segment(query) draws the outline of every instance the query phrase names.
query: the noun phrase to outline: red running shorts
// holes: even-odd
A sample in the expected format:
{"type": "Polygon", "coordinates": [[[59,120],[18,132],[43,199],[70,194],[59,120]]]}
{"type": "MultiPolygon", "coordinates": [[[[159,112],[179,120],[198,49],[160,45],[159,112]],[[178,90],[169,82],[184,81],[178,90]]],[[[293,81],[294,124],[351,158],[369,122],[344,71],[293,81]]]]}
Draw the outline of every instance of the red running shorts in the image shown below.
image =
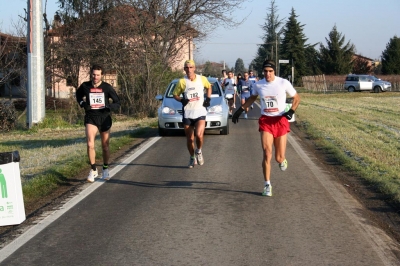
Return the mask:
{"type": "Polygon", "coordinates": [[[290,132],[290,126],[287,118],[283,116],[268,116],[262,115],[259,119],[259,131],[262,132],[262,131],[271,133],[275,139],[276,138],[282,136],[290,132]]]}

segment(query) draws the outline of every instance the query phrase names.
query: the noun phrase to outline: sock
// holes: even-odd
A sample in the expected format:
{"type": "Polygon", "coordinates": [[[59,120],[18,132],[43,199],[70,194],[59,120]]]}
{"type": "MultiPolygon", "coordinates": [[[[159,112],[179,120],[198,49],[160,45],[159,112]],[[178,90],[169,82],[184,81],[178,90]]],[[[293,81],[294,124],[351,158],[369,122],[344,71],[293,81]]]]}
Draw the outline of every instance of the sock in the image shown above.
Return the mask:
{"type": "Polygon", "coordinates": [[[98,170],[96,169],[96,165],[95,164],[91,164],[91,169],[94,171],[98,170]]]}
{"type": "Polygon", "coordinates": [[[201,153],[201,149],[196,149],[196,153],[199,154],[201,153]]]}
{"type": "Polygon", "coordinates": [[[108,169],[108,164],[103,164],[103,169],[108,169]]]}
{"type": "Polygon", "coordinates": [[[270,185],[270,181],[265,181],[265,186],[270,185]]]}

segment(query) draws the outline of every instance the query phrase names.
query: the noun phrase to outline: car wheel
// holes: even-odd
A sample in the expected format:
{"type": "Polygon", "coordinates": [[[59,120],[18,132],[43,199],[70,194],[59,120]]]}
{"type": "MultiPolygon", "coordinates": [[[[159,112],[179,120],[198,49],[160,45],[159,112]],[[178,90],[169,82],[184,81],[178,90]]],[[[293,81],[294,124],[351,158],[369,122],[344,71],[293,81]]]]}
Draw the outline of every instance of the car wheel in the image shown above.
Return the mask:
{"type": "Polygon", "coordinates": [[[351,86],[351,87],[348,88],[348,92],[355,92],[355,88],[351,86]]]}
{"type": "Polygon", "coordinates": [[[381,91],[380,87],[379,86],[375,86],[377,87],[374,87],[374,92],[376,93],[380,93],[381,91]]]}
{"type": "Polygon", "coordinates": [[[221,131],[220,132],[221,135],[228,135],[229,133],[229,121],[227,121],[227,126],[223,127],[221,131]]]}

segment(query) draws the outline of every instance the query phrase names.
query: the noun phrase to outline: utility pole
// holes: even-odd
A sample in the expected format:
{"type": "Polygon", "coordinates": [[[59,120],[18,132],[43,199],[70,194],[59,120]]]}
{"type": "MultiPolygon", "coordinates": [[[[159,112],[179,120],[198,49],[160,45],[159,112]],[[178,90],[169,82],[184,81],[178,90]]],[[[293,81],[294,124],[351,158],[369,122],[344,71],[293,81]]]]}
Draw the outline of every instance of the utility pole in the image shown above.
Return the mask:
{"type": "Polygon", "coordinates": [[[27,92],[28,90],[27,113],[27,124],[30,129],[35,124],[41,122],[45,116],[45,93],[44,70],[43,24],[42,19],[43,15],[42,10],[42,0],[27,0],[28,8],[28,17],[27,42],[28,60],[27,64],[28,70],[28,84],[27,92]]]}

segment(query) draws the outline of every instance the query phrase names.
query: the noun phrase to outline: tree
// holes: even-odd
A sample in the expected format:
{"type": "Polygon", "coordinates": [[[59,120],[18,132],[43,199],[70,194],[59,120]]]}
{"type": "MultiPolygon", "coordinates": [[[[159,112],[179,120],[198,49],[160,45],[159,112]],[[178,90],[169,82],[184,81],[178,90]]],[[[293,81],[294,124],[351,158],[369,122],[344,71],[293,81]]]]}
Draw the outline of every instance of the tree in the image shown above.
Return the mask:
{"type": "Polygon", "coordinates": [[[322,72],[319,67],[319,56],[318,52],[315,48],[316,44],[313,45],[308,45],[305,49],[305,59],[306,65],[308,69],[308,74],[311,75],[318,75],[322,74],[322,72]]]}
{"type": "Polygon", "coordinates": [[[249,70],[253,70],[257,72],[259,77],[263,74],[262,65],[265,60],[269,59],[277,61],[279,57],[279,42],[282,31],[281,27],[283,23],[283,19],[281,20],[277,14],[278,10],[275,4],[275,0],[271,0],[270,6],[267,13],[266,20],[262,28],[265,32],[263,38],[263,44],[259,45],[256,58],[252,62],[249,67],[249,70]]]}
{"type": "Polygon", "coordinates": [[[320,44],[320,59],[319,57],[320,68],[324,74],[332,75],[347,74],[352,71],[352,58],[354,54],[355,50],[355,46],[348,41],[345,45],[345,36],[338,32],[336,25],[335,25],[329,34],[329,39],[325,38],[327,46],[320,44]]]}
{"type": "Polygon", "coordinates": [[[382,61],[382,70],[381,68],[382,73],[387,75],[390,74],[400,74],[400,38],[399,38],[395,35],[394,37],[390,39],[388,45],[387,43],[386,48],[382,53],[381,59],[382,61]]]}
{"type": "Polygon", "coordinates": [[[301,81],[301,77],[309,73],[307,69],[305,57],[306,53],[305,52],[306,43],[307,39],[303,33],[303,29],[304,25],[301,25],[297,20],[297,16],[294,9],[292,8],[290,16],[288,20],[285,25],[283,32],[284,36],[282,40],[281,50],[281,54],[282,58],[290,60],[291,64],[281,65],[281,68],[279,72],[279,75],[286,78],[291,74],[292,67],[294,67],[296,73],[296,77],[295,81],[301,81]]]}
{"type": "MultiPolygon", "coordinates": [[[[178,57],[182,48],[187,47],[194,38],[200,40],[215,28],[223,24],[231,26],[238,24],[230,14],[234,10],[238,8],[246,0],[173,0],[169,1],[161,0],[59,0],[60,6],[60,17],[63,25],[59,29],[61,38],[67,41],[55,50],[55,66],[62,65],[64,79],[68,74],[68,68],[73,65],[89,65],[93,63],[103,64],[107,70],[117,73],[121,86],[120,91],[124,100],[123,106],[129,113],[135,111],[136,114],[153,115],[157,113],[158,103],[154,96],[169,83],[171,76],[171,65],[183,59],[178,57]]],[[[79,77],[79,73],[74,72],[74,77],[79,77]]]]}
{"type": "Polygon", "coordinates": [[[235,63],[235,70],[234,72],[236,76],[239,72],[240,73],[243,75],[244,71],[245,73],[246,71],[243,60],[240,58],[238,58],[235,63]]]}

